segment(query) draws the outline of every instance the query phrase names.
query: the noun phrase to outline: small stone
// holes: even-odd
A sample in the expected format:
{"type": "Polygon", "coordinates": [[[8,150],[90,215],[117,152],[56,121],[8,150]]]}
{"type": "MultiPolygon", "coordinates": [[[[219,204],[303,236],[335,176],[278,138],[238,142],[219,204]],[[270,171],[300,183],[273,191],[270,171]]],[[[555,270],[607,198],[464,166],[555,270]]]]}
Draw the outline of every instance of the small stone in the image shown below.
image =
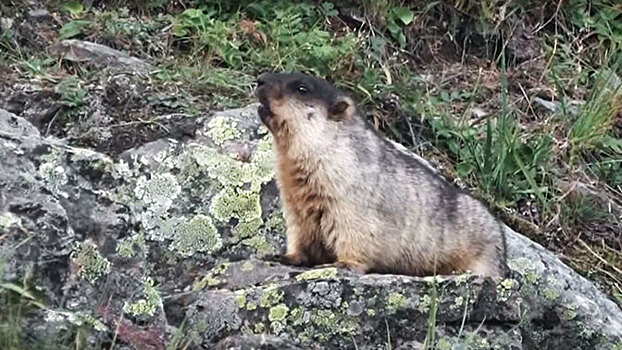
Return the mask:
{"type": "Polygon", "coordinates": [[[2,31],[7,31],[11,29],[13,25],[14,22],[13,19],[7,18],[0,18],[0,29],[2,29],[2,31]]]}
{"type": "Polygon", "coordinates": [[[40,9],[36,9],[29,11],[28,16],[34,19],[44,19],[51,18],[51,14],[45,9],[41,8],[40,9]]]}

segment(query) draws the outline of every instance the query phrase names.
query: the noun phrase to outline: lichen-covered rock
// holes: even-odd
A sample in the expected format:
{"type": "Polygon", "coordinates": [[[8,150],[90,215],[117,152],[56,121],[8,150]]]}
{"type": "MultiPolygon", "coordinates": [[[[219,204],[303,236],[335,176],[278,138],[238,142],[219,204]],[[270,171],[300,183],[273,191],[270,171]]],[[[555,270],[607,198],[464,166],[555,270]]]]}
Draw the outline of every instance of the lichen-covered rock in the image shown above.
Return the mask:
{"type": "Polygon", "coordinates": [[[220,274],[222,282],[217,288],[208,288],[198,293],[197,298],[187,310],[186,318],[197,338],[207,347],[232,334],[259,334],[268,333],[304,347],[319,344],[326,348],[337,349],[351,348],[374,349],[390,343],[398,348],[414,340],[443,344],[460,344],[477,348],[521,349],[522,335],[518,328],[521,319],[518,283],[500,291],[492,280],[471,276],[425,278],[373,275],[361,276],[332,268],[309,270],[286,267],[255,260],[248,260],[229,264],[226,270],[220,274]],[[266,277],[263,283],[257,284],[257,273],[266,277]]]}
{"type": "Polygon", "coordinates": [[[272,165],[271,138],[258,119],[254,106],[216,113],[202,118],[197,136],[186,140],[158,139],[113,157],[68,145],[65,141],[43,136],[26,120],[0,109],[0,261],[2,282],[26,282],[48,307],[28,315],[27,337],[48,337],[88,329],[87,341],[94,349],[115,339],[130,349],[163,349],[181,334],[190,349],[216,346],[235,349],[258,348],[343,348],[376,349],[390,345],[396,349],[430,348],[443,349],[622,349],[622,311],[594,286],[541,247],[508,229],[509,264],[516,276],[498,282],[467,275],[432,278],[372,275],[360,276],[334,268],[305,269],[259,260],[263,256],[284,252],[284,227],[272,165]]]}

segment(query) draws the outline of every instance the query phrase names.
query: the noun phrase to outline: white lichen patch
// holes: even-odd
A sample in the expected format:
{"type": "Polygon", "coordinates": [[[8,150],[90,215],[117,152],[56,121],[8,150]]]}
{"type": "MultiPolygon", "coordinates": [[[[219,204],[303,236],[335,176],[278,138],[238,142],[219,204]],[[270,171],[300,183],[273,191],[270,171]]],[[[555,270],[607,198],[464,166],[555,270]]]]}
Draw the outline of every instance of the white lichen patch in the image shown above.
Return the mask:
{"type": "Polygon", "coordinates": [[[135,196],[146,204],[150,206],[152,210],[158,208],[165,209],[169,208],[181,192],[181,188],[175,176],[169,173],[157,173],[152,175],[150,180],[143,176],[138,178],[134,192],[135,196]]]}
{"type": "Polygon", "coordinates": [[[78,275],[91,283],[95,283],[100,276],[108,274],[110,270],[110,263],[108,260],[101,256],[96,245],[90,242],[85,241],[78,245],[71,254],[72,263],[78,275]]]}
{"type": "Polygon", "coordinates": [[[0,233],[3,233],[9,230],[13,225],[21,226],[21,219],[18,217],[9,212],[0,215],[0,233]]]}
{"type": "Polygon", "coordinates": [[[190,256],[197,252],[209,253],[218,251],[223,247],[222,240],[210,217],[205,215],[197,215],[188,221],[181,224],[176,230],[173,241],[168,248],[176,251],[183,256],[190,256]]]}
{"type": "Polygon", "coordinates": [[[136,316],[142,315],[153,316],[158,308],[162,302],[159,290],[154,286],[154,282],[152,278],[146,277],[144,284],[144,291],[143,289],[144,298],[142,298],[133,303],[124,303],[123,310],[126,313],[136,316]]]}
{"type": "Polygon", "coordinates": [[[51,152],[41,157],[41,163],[38,170],[39,175],[46,183],[51,191],[56,194],[66,197],[68,196],[65,192],[61,191],[61,188],[68,183],[68,176],[64,167],[63,166],[62,158],[64,153],[61,149],[53,148],[51,152]]]}
{"type": "Polygon", "coordinates": [[[209,130],[208,129],[207,134],[217,145],[221,145],[225,142],[229,140],[233,140],[241,136],[241,133],[237,126],[237,121],[233,120],[230,118],[222,116],[219,116],[212,119],[208,124],[209,130]]]}

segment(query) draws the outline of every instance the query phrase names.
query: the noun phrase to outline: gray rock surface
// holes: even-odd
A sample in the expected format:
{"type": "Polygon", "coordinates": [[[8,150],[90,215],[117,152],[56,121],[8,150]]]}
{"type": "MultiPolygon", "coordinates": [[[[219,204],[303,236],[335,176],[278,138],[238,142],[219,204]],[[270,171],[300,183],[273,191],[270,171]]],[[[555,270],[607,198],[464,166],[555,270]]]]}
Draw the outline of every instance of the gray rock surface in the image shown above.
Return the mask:
{"type": "Polygon", "coordinates": [[[88,62],[100,67],[118,67],[122,68],[126,71],[132,71],[136,73],[145,74],[150,73],[151,67],[148,63],[118,50],[113,49],[107,46],[91,42],[73,39],[68,39],[58,43],[51,48],[51,52],[67,60],[78,62],[88,62]]]}
{"type": "Polygon", "coordinates": [[[393,349],[417,349],[433,343],[437,349],[622,349],[622,311],[593,285],[540,246],[508,229],[509,264],[516,275],[499,282],[467,275],[422,278],[388,275],[356,275],[332,268],[310,270],[259,260],[262,256],[281,253],[284,248],[284,231],[272,166],[271,137],[260,125],[254,106],[207,115],[196,137],[186,141],[161,139],[112,157],[44,136],[26,120],[0,109],[0,256],[3,260],[2,281],[16,282],[26,277],[48,307],[29,314],[27,331],[30,337],[54,337],[85,325],[89,329],[87,341],[96,349],[115,337],[128,349],[162,349],[180,334],[188,348],[252,349],[343,348],[376,349],[391,344],[393,349]]]}

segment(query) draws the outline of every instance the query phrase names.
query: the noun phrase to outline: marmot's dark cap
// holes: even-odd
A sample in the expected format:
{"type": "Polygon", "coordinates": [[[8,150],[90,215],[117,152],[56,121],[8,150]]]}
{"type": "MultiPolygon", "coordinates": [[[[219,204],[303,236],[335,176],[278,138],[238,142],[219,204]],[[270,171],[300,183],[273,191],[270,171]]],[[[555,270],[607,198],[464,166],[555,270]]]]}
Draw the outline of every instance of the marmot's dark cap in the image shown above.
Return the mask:
{"type": "Polygon", "coordinates": [[[302,100],[311,100],[322,101],[328,106],[332,106],[337,97],[345,95],[343,91],[335,87],[324,79],[296,72],[297,73],[263,73],[258,77],[256,94],[259,101],[263,108],[260,108],[260,115],[266,113],[270,113],[269,97],[279,98],[285,95],[295,95],[302,100]]]}

